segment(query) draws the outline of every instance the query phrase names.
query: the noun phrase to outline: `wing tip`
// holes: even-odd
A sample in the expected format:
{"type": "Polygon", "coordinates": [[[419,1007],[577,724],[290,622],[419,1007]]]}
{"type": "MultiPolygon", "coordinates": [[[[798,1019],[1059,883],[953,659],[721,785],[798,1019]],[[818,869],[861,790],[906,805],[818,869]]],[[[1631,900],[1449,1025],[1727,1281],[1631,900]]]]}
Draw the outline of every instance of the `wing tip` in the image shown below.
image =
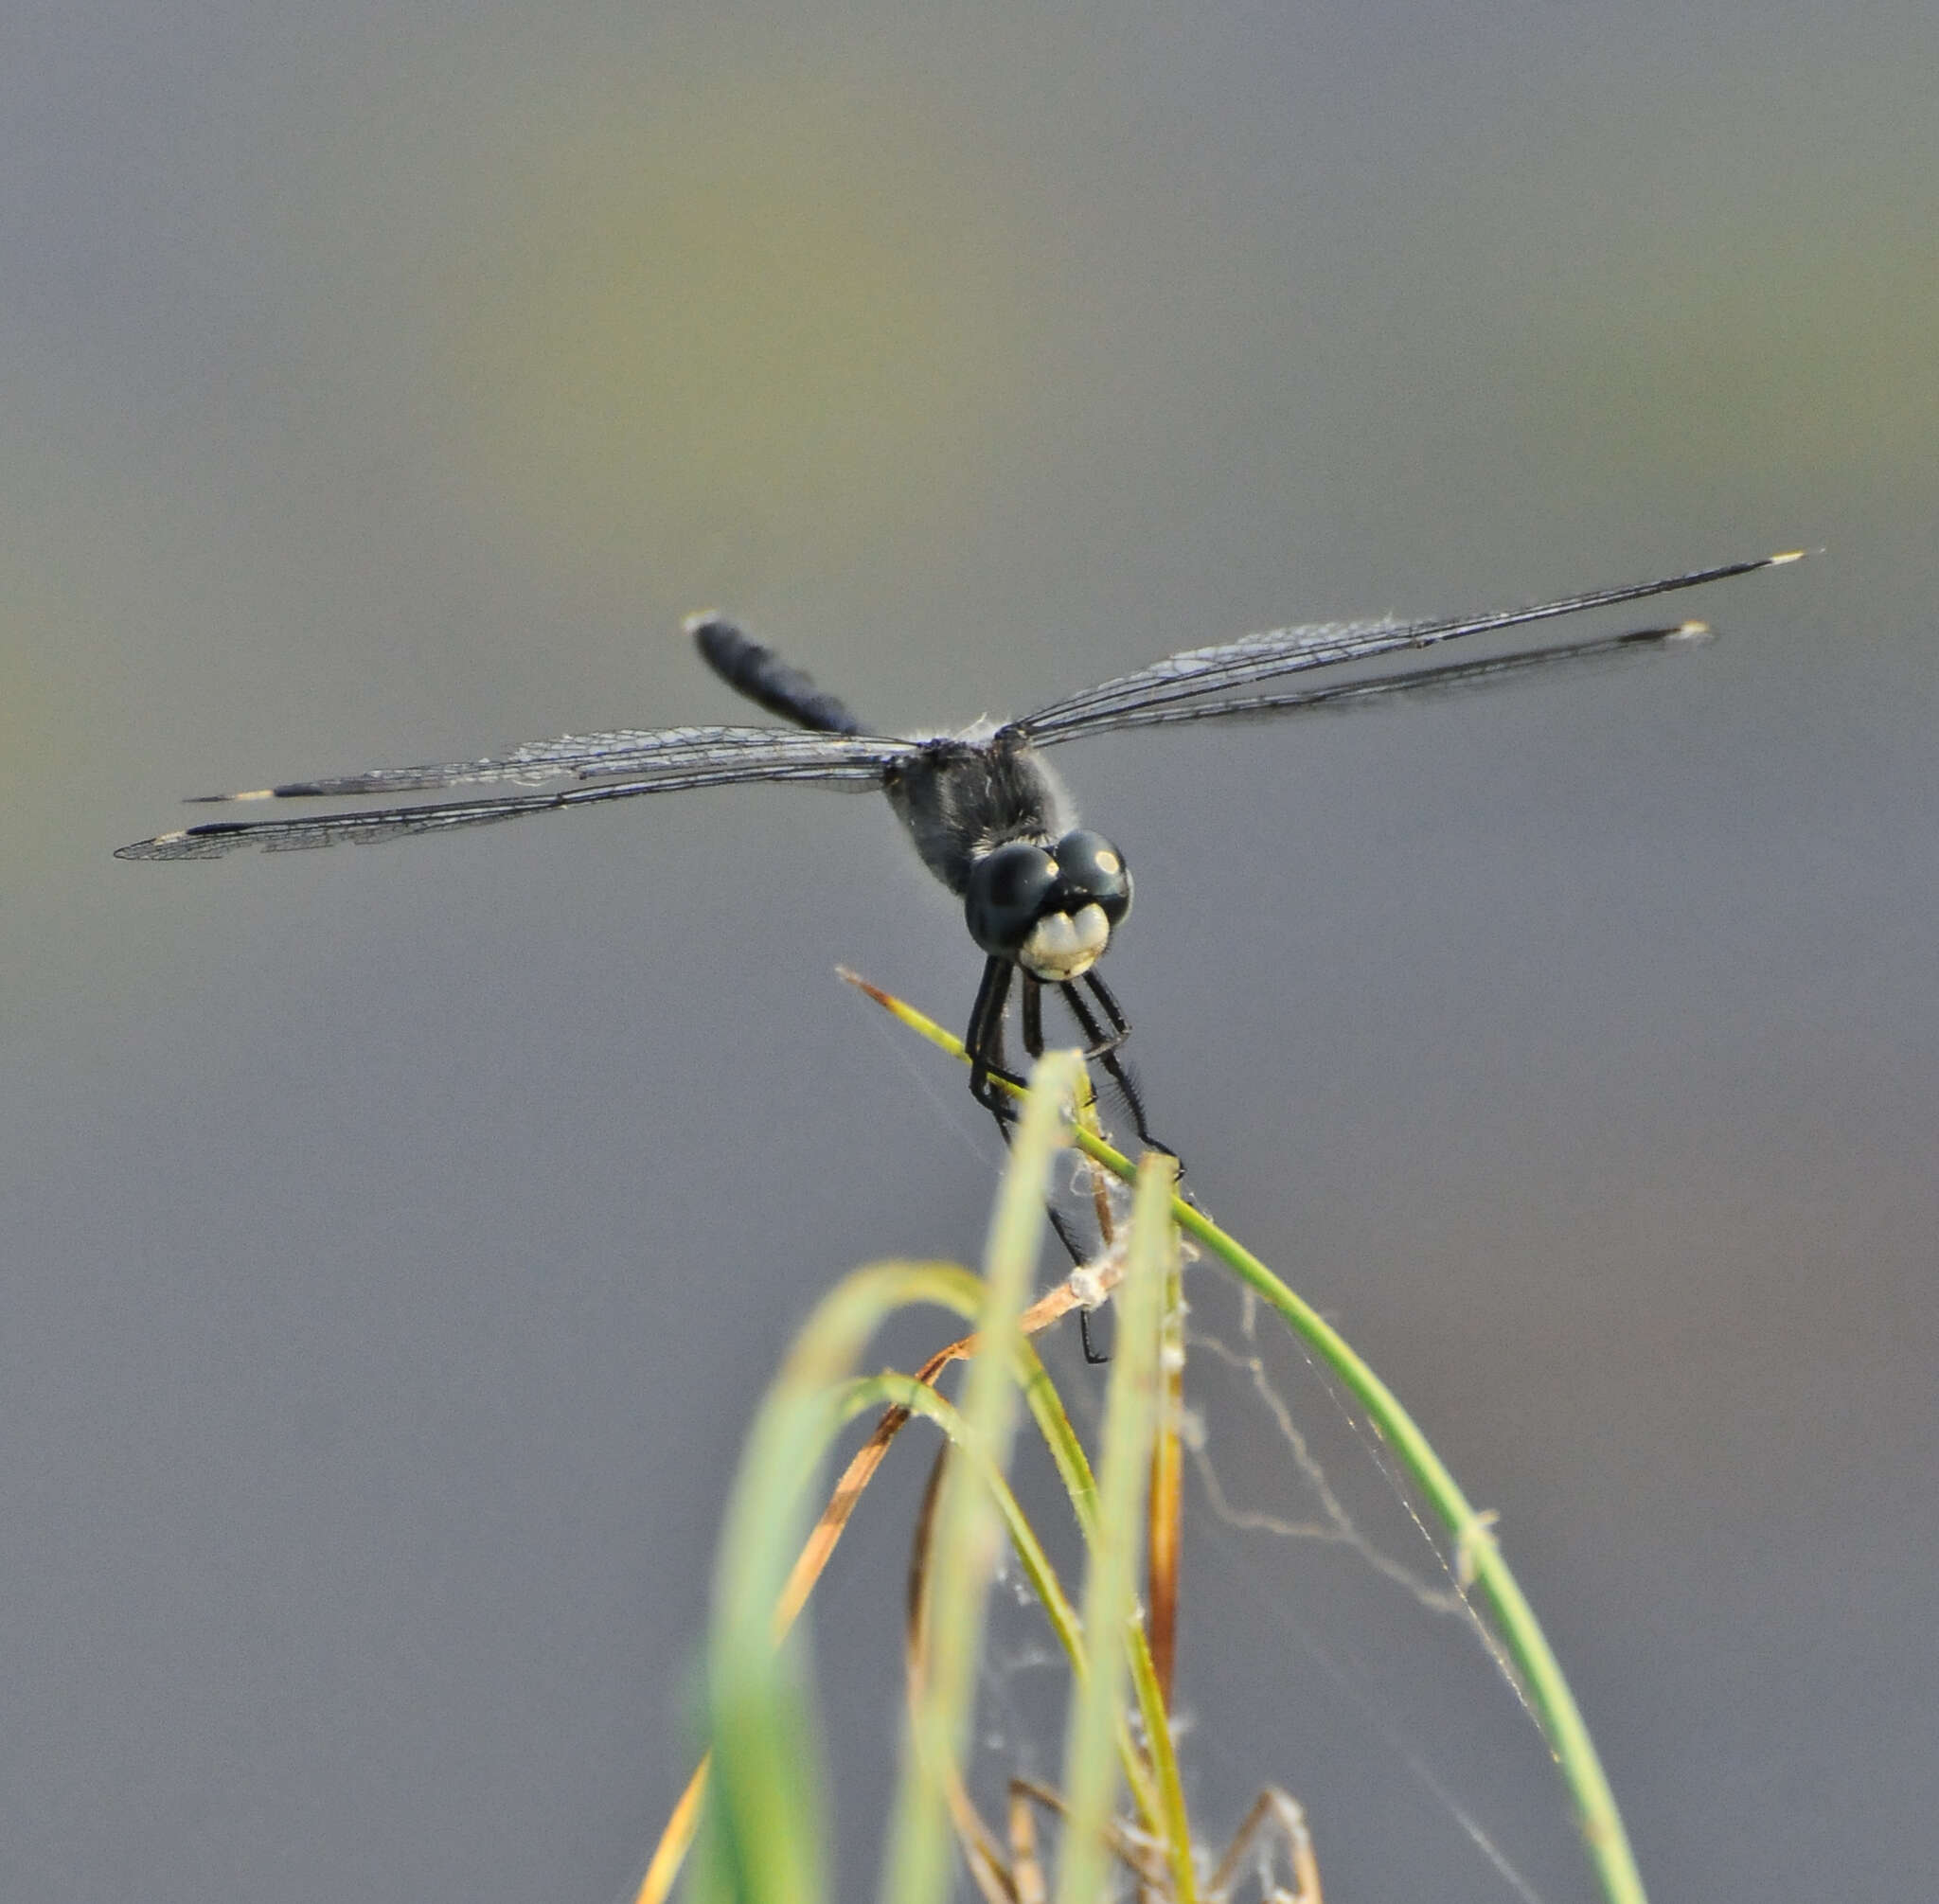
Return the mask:
{"type": "Polygon", "coordinates": [[[158,861],[197,856],[188,843],[192,839],[189,830],[176,830],[116,848],[114,855],[116,859],[130,861],[158,861]]]}

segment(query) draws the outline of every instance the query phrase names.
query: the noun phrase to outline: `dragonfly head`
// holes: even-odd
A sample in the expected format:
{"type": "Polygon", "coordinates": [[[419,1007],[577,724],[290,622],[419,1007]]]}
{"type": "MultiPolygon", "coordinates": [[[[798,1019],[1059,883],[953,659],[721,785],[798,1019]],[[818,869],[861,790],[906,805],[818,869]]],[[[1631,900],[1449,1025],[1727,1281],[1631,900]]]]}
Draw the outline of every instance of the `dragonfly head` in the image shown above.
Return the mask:
{"type": "Polygon", "coordinates": [[[1111,934],[1131,909],[1132,882],[1121,853],[1098,833],[1076,828],[1049,846],[1015,840],[986,853],[971,869],[965,896],[966,919],[972,937],[986,953],[1012,959],[1035,978],[1063,984],[1087,972],[1109,945],[1111,934]]]}

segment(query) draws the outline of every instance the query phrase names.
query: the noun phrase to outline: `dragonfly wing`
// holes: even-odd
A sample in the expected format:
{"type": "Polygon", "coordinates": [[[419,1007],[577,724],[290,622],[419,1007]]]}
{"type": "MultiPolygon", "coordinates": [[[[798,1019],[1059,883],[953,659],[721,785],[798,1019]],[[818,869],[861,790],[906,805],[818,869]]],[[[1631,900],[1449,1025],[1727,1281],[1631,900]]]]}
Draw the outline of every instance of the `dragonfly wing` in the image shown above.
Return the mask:
{"type": "Polygon", "coordinates": [[[1301,712],[1355,712],[1464,694],[1576,668],[1586,669],[1699,645],[1711,638],[1707,623],[1689,622],[1475,661],[1365,678],[1314,689],[1144,706],[1094,717],[1035,738],[1042,746],[1094,735],[1212,719],[1277,717],[1301,712]]]}
{"type": "MultiPolygon", "coordinates": [[[[880,738],[816,735],[771,729],[676,729],[628,737],[643,745],[590,755],[582,738],[554,743],[564,751],[548,774],[572,773],[579,783],[556,792],[521,792],[473,800],[296,817],[217,822],[175,831],[120,848],[116,856],[133,860],[202,860],[255,845],[270,850],[294,850],[455,830],[531,813],[711,786],[782,780],[862,789],[880,785],[886,768],[915,751],[914,743],[880,738]]],[[[424,774],[451,770],[411,769],[290,784],[249,797],[269,798],[374,792],[496,778],[538,771],[538,763],[512,756],[503,761],[465,763],[451,779],[425,780],[424,774]]],[[[619,736],[587,737],[607,743],[619,736]]]]}
{"type": "Polygon", "coordinates": [[[1691,572],[1645,583],[1590,592],[1523,608],[1473,616],[1444,617],[1408,623],[1387,620],[1326,624],[1261,632],[1219,645],[1186,650],[1051,704],[1013,724],[1023,736],[1041,744],[1120,726],[1126,715],[1175,705],[1219,691],[1228,691],[1288,674],[1326,667],[1682,590],[1798,560],[1802,552],[1795,551],[1691,572]]]}
{"type": "MultiPolygon", "coordinates": [[[[483,784],[535,787],[564,778],[634,774],[787,758],[811,763],[829,754],[831,736],[768,727],[686,726],[654,730],[619,730],[524,743],[500,756],[459,762],[378,770],[289,782],[251,792],[193,797],[197,804],[270,799],[379,795],[483,784]]],[[[899,742],[865,736],[834,738],[858,742],[863,750],[898,750],[899,742]]]]}

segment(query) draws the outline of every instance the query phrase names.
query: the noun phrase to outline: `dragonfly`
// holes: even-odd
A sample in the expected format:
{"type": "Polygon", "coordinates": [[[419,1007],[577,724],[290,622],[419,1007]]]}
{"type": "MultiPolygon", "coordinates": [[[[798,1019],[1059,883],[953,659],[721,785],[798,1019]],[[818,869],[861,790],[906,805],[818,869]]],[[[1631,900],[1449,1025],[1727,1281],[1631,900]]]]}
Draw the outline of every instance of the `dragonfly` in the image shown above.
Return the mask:
{"type": "Polygon", "coordinates": [[[1800,560],[1798,549],[1501,612],[1405,621],[1388,618],[1291,627],[1183,650],[1051,703],[1023,718],[924,738],[873,734],[845,704],[718,613],[691,616],[685,626],[705,663],[729,685],[789,726],[685,726],[565,736],[476,759],[309,779],[201,800],[240,803],[365,799],[479,786],[503,790],[454,800],[208,822],[122,846],[116,857],[142,862],[205,862],[249,846],[282,851],[443,834],[530,815],[722,785],[780,782],[883,792],[929,871],[963,903],[966,926],[986,958],[966,1037],[972,1094],[1007,1132],[1021,1078],[1006,1063],[1005,1023],[1013,988],[1020,992],[1021,1042],[1033,1059],[1043,1052],[1042,993],[1056,990],[1129,1110],[1142,1144],[1154,1148],[1142,1094],[1121,1054],[1132,1026],[1095,968],[1130,913],[1134,882],[1124,854],[1104,835],[1082,826],[1044,750],[1079,739],[1172,724],[1369,709],[1686,646],[1708,638],[1709,625],[1695,619],[1473,660],[1411,667],[1293,690],[1255,692],[1261,685],[1696,588],[1800,560]]]}

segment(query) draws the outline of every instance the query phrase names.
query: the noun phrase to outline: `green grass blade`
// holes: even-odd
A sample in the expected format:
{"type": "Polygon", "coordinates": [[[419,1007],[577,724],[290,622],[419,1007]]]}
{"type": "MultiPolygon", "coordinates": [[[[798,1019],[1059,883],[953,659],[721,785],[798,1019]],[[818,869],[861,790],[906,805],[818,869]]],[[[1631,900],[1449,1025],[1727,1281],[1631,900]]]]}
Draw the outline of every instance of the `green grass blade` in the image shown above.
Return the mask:
{"type": "MultiPolygon", "coordinates": [[[[1043,1610],[1049,1627],[1078,1679],[1088,1670],[1082,1623],[1076,1604],[1070,1599],[1037,1532],[1003,1473],[989,1466],[986,1455],[968,1436],[959,1412],[936,1391],[904,1374],[888,1373],[852,1380],[839,1399],[844,1420],[878,1406],[895,1406],[930,1421],[944,1432],[990,1493],[1024,1578],[1043,1610]]],[[[1114,1743],[1144,1827],[1158,1836],[1168,1814],[1143,1763],[1129,1724],[1120,1719],[1114,1743]]],[[[1147,1655],[1142,1669],[1149,1677],[1147,1655]]],[[[1019,1372],[1028,1381],[1027,1366],[1019,1372]]]]}
{"type": "Polygon", "coordinates": [[[1609,1904],[1645,1904],[1645,1893],[1616,1800],[1590,1734],[1560,1666],[1492,1531],[1491,1517],[1477,1512],[1414,1419],[1372,1369],[1323,1317],[1254,1256],[1196,1211],[1180,1205],[1179,1223],[1254,1290],[1356,1398],[1452,1540],[1463,1589],[1478,1592],[1493,1618],[1502,1645],[1519,1675],[1571,1796],[1585,1846],[1609,1904]]]}
{"type": "Polygon", "coordinates": [[[717,1558],[705,1684],[712,1769],[691,1895],[702,1904],[818,1904],[826,1890],[820,1842],[821,1787],[803,1663],[799,1646],[775,1643],[774,1609],[806,1529],[810,1490],[829,1441],[843,1421],[838,1383],[850,1372],[867,1338],[889,1313],[910,1302],[930,1301],[959,1308],[972,1301],[977,1280],[954,1265],[891,1264],[855,1272],[818,1305],[763,1399],[749,1432],[717,1558]]]}
{"type": "MultiPolygon", "coordinates": [[[[881,1895],[886,1904],[942,1904],[949,1886],[952,1855],[942,1776],[963,1758],[982,1644],[986,1591],[1004,1538],[995,1506],[970,1463],[954,1461],[943,1476],[929,1572],[931,1586],[922,1696],[914,1705],[892,1818],[881,1895]]],[[[1034,1274],[1044,1228],[1053,1155],[1068,1142],[1068,1116],[1082,1064],[1074,1053],[1055,1053],[1036,1065],[993,1217],[987,1254],[980,1350],[971,1361],[962,1389],[965,1432],[991,1470],[1006,1469],[1019,1399],[1014,1377],[1019,1317],[1034,1274]]]]}
{"type": "MultiPolygon", "coordinates": [[[[1260,1295],[1291,1331],[1357,1399],[1453,1543],[1462,1581],[1478,1593],[1521,1682],[1571,1798],[1588,1855],[1608,1904],[1645,1904],[1646,1895],[1612,1790],[1579,1708],[1536,1616],[1501,1551],[1487,1517],[1477,1512],[1412,1417],[1371,1368],[1332,1326],[1260,1261],[1181,1198],[1173,1201],[1177,1224],[1260,1295]]],[[[863,984],[862,988],[929,1041],[968,1062],[961,1041],[907,1004],[863,984]]],[[[1080,1130],[1073,1139],[1083,1152],[1128,1183],[1132,1167],[1120,1151],[1080,1130]]]]}
{"type": "MultiPolygon", "coordinates": [[[[1143,1544],[1144,1503],[1157,1423],[1160,1322],[1175,1233],[1168,1214],[1177,1160],[1149,1154],[1140,1166],[1125,1276],[1116,1296],[1118,1321],[1102,1432],[1096,1523],[1088,1558],[1082,1629],[1085,1667],[1070,1700],[1063,1773],[1066,1811],[1058,1867],[1057,1904],[1087,1904],[1105,1894],[1111,1856],[1105,1833],[1114,1814],[1118,1767],[1114,1747],[1124,1721],[1128,1639],[1137,1615],[1136,1576],[1143,1544]]],[[[1178,1904],[1190,1904],[1188,1855],[1180,1860],[1188,1884],[1178,1904]]]]}

